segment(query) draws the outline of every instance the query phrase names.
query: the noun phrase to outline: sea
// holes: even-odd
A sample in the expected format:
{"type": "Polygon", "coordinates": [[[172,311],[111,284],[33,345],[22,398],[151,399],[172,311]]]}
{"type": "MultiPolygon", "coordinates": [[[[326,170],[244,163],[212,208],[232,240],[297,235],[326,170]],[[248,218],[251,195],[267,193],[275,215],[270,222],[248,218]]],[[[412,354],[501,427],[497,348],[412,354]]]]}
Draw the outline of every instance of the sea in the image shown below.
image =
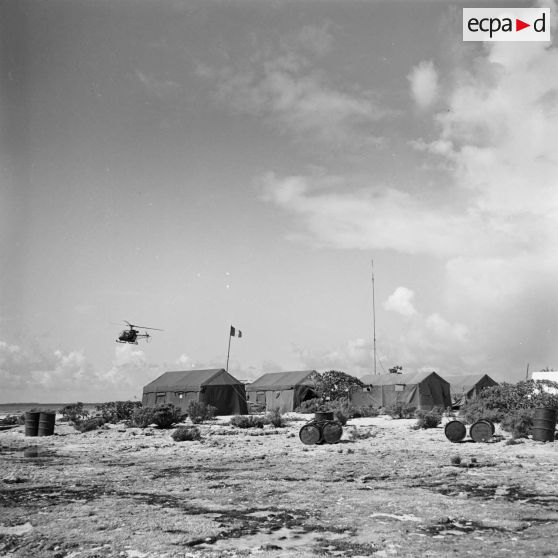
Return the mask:
{"type": "MultiPolygon", "coordinates": [[[[42,411],[54,411],[59,412],[64,407],[71,403],[36,403],[32,402],[30,403],[0,403],[0,416],[15,415],[33,410],[42,411]]],[[[100,403],[83,403],[83,407],[91,413],[91,412],[96,410],[96,406],[100,405],[100,403]]]]}

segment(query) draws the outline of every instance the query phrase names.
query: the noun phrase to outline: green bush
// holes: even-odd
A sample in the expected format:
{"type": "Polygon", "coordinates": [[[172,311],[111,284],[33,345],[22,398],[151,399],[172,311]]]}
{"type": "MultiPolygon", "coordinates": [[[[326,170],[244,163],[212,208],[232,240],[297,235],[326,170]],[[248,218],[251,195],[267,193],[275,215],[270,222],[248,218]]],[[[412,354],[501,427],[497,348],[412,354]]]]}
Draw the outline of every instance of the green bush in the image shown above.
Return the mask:
{"type": "Polygon", "coordinates": [[[380,415],[380,410],[371,406],[366,406],[362,407],[355,407],[354,409],[352,418],[376,417],[380,415]]]}
{"type": "Polygon", "coordinates": [[[105,420],[101,417],[93,417],[95,418],[88,419],[81,421],[75,422],[74,426],[78,431],[82,433],[90,431],[96,430],[105,424],[105,420]]]}
{"type": "MultiPolygon", "coordinates": [[[[0,419],[0,425],[7,426],[17,425],[26,423],[24,419],[22,423],[21,421],[21,415],[7,415],[7,416],[0,419]]],[[[25,416],[24,414],[23,417],[25,416]]]]}
{"type": "Polygon", "coordinates": [[[171,404],[164,404],[154,408],[153,411],[152,422],[156,424],[159,428],[166,429],[171,428],[175,424],[181,422],[185,416],[181,409],[171,404]]]}
{"type": "Polygon", "coordinates": [[[238,428],[263,428],[265,424],[268,424],[268,421],[264,417],[252,415],[236,415],[231,418],[230,424],[238,428]]]}
{"type": "Polygon", "coordinates": [[[532,433],[534,413],[534,409],[519,409],[509,412],[503,419],[501,423],[502,429],[512,434],[513,439],[526,438],[532,433]]]}
{"type": "Polygon", "coordinates": [[[539,407],[548,408],[558,408],[558,395],[546,392],[545,387],[558,389],[558,383],[542,380],[526,380],[515,384],[505,383],[483,389],[475,400],[469,401],[461,408],[461,415],[467,422],[472,423],[480,419],[484,418],[494,422],[501,422],[509,415],[520,409],[531,409],[539,407]]]}
{"type": "Polygon", "coordinates": [[[276,427],[280,428],[286,426],[286,422],[284,418],[280,409],[274,409],[268,413],[267,412],[266,418],[269,423],[276,427]]]}
{"type": "Polygon", "coordinates": [[[495,408],[488,408],[485,402],[480,399],[476,399],[468,402],[462,407],[458,417],[463,420],[468,424],[472,424],[479,420],[484,419],[488,420],[493,423],[498,423],[511,411],[495,408]]]}
{"type": "Polygon", "coordinates": [[[174,440],[178,442],[185,441],[195,441],[201,439],[201,433],[198,427],[194,426],[181,426],[174,431],[171,436],[174,440]]]}
{"type": "Polygon", "coordinates": [[[135,409],[131,417],[131,422],[132,426],[142,428],[146,428],[155,421],[153,417],[154,413],[154,409],[149,407],[141,407],[136,409],[135,409]]]}
{"type": "Polygon", "coordinates": [[[443,411],[438,408],[434,408],[431,410],[418,410],[414,413],[418,420],[415,426],[416,429],[424,429],[435,428],[441,423],[443,415],[443,411]]]}
{"type": "Polygon", "coordinates": [[[332,370],[321,373],[315,372],[309,377],[314,386],[312,386],[318,397],[322,402],[331,401],[338,401],[347,400],[351,391],[357,389],[361,389],[364,385],[361,380],[341,371],[332,370]]]}
{"type": "Polygon", "coordinates": [[[385,408],[385,413],[395,419],[403,419],[414,418],[416,409],[416,407],[406,403],[397,402],[385,408]]]}
{"type": "Polygon", "coordinates": [[[297,412],[306,414],[313,413],[317,412],[322,409],[323,405],[322,404],[322,400],[318,398],[313,398],[302,402],[295,410],[297,412]]]}
{"type": "Polygon", "coordinates": [[[62,415],[62,420],[71,422],[76,424],[81,422],[89,416],[89,412],[84,409],[84,405],[81,401],[76,403],[67,405],[63,407],[60,411],[62,415]]]}
{"type": "Polygon", "coordinates": [[[248,408],[248,413],[251,414],[260,414],[264,412],[265,412],[266,407],[266,403],[247,402],[248,408]]]}
{"type": "Polygon", "coordinates": [[[214,418],[217,411],[216,407],[209,405],[203,402],[196,401],[192,401],[189,405],[187,411],[189,417],[194,424],[198,424],[203,422],[214,418]]]}
{"type": "Polygon", "coordinates": [[[138,401],[112,401],[95,406],[98,413],[99,412],[106,422],[114,424],[122,421],[131,420],[134,413],[137,409],[142,407],[142,403],[138,401]]]}

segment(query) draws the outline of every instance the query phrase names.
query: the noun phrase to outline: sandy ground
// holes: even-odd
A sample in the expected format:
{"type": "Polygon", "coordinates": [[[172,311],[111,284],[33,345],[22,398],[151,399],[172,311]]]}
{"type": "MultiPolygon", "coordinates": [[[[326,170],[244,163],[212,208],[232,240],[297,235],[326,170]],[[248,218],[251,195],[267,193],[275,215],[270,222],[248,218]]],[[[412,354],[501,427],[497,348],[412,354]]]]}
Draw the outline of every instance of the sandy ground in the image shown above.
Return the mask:
{"type": "Polygon", "coordinates": [[[387,417],[350,420],[338,444],[307,446],[301,443],[297,434],[309,415],[292,415],[288,427],[240,430],[225,424],[226,418],[200,427],[204,439],[194,442],[173,442],[170,430],[127,428],[121,425],[81,434],[68,425],[57,424],[54,437],[24,437],[24,426],[0,433],[0,557],[51,557],[62,558],[123,557],[127,558],[192,557],[391,556],[557,556],[556,527],[558,520],[558,444],[531,441],[509,446],[505,443],[509,436],[496,436],[491,443],[449,443],[442,426],[432,430],[412,430],[415,420],[393,420],[387,417]]]}

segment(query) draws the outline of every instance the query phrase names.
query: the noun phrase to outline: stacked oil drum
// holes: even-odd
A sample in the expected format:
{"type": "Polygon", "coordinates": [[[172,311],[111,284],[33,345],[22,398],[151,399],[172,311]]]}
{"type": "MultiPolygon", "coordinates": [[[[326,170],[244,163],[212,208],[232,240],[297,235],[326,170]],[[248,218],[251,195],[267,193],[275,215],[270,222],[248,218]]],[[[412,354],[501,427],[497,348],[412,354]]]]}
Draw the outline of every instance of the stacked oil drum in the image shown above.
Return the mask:
{"type": "Polygon", "coordinates": [[[341,423],[334,419],[334,412],[316,412],[313,419],[304,424],[299,432],[299,437],[303,444],[312,445],[325,443],[332,444],[338,442],[342,436],[343,430],[341,423]]]}

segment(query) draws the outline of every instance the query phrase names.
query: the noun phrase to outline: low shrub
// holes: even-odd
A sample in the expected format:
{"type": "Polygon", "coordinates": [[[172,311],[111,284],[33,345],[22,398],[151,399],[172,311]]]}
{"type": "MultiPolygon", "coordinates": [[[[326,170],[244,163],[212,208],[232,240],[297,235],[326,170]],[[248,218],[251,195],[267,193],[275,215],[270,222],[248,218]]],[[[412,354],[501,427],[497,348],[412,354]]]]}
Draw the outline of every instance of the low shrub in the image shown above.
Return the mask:
{"type": "Polygon", "coordinates": [[[268,424],[266,418],[260,416],[250,415],[236,415],[231,418],[230,424],[238,428],[263,428],[265,424],[268,424]]]}
{"type": "Polygon", "coordinates": [[[305,414],[314,413],[322,410],[323,406],[322,400],[319,398],[313,398],[302,402],[294,411],[305,414]]]}
{"type": "Polygon", "coordinates": [[[268,422],[274,426],[280,428],[285,427],[287,423],[284,418],[280,409],[274,409],[268,413],[267,413],[266,417],[268,422]]]}
{"type": "Polygon", "coordinates": [[[313,413],[321,411],[333,411],[336,419],[345,424],[350,418],[369,417],[374,417],[380,414],[379,410],[372,407],[358,407],[345,400],[334,400],[323,403],[321,399],[310,399],[302,403],[296,410],[296,412],[305,413],[313,413]]]}
{"type": "Polygon", "coordinates": [[[103,403],[96,406],[97,413],[98,411],[106,422],[114,424],[122,421],[131,420],[134,413],[137,409],[142,407],[142,403],[138,401],[115,401],[103,403]]]}
{"type": "Polygon", "coordinates": [[[74,428],[82,433],[90,431],[96,430],[105,424],[105,420],[101,417],[93,417],[95,418],[88,419],[74,423],[74,428]]]}
{"type": "Polygon", "coordinates": [[[67,405],[63,407],[60,411],[62,415],[62,420],[74,423],[78,423],[84,420],[89,416],[89,411],[84,409],[84,405],[81,401],[76,403],[67,405]]]}
{"type": "Polygon", "coordinates": [[[346,425],[349,418],[343,411],[338,409],[339,410],[334,411],[334,419],[340,423],[344,426],[346,425]]]}
{"type": "Polygon", "coordinates": [[[248,409],[248,413],[251,414],[260,414],[264,413],[266,409],[266,403],[247,402],[248,409]]]}
{"type": "Polygon", "coordinates": [[[487,406],[486,402],[480,399],[467,402],[460,411],[459,417],[469,424],[473,424],[479,420],[484,419],[488,420],[493,423],[500,423],[509,412],[507,409],[491,408],[487,406]]]}
{"type": "Polygon", "coordinates": [[[158,406],[153,409],[152,422],[156,424],[159,428],[166,429],[171,428],[173,425],[182,421],[185,415],[181,409],[171,404],[164,404],[159,406],[158,406]]]}
{"type": "MultiPolygon", "coordinates": [[[[0,425],[7,426],[18,425],[23,424],[25,423],[25,419],[23,418],[23,422],[21,422],[21,415],[7,415],[7,416],[0,419],[0,425]]],[[[24,417],[25,415],[22,416],[24,417]]]]}
{"type": "Polygon", "coordinates": [[[415,426],[416,429],[424,429],[435,428],[441,423],[443,415],[443,411],[438,408],[434,408],[431,410],[418,410],[414,413],[418,420],[415,426]]]}
{"type": "Polygon", "coordinates": [[[510,412],[505,416],[501,422],[501,428],[507,432],[511,433],[514,439],[526,438],[531,434],[533,425],[534,411],[533,409],[519,409],[512,412],[510,412]]]}
{"type": "Polygon", "coordinates": [[[187,413],[191,420],[194,424],[198,424],[203,422],[214,418],[217,411],[216,407],[209,405],[204,402],[193,401],[188,405],[187,413]]]}
{"type": "Polygon", "coordinates": [[[131,425],[137,427],[141,428],[145,428],[154,422],[153,417],[154,409],[149,407],[141,407],[134,410],[131,417],[131,425]]]}
{"type": "Polygon", "coordinates": [[[360,429],[354,426],[348,430],[347,434],[347,438],[352,441],[361,440],[372,438],[377,436],[379,430],[375,429],[360,429]]]}
{"type": "Polygon", "coordinates": [[[356,407],[353,413],[353,417],[352,418],[375,417],[379,416],[380,412],[380,409],[369,406],[362,407],[356,407]]]}
{"type": "Polygon", "coordinates": [[[391,405],[385,408],[385,413],[395,419],[403,419],[414,418],[416,409],[416,407],[406,403],[402,403],[398,402],[391,405]]]}
{"type": "Polygon", "coordinates": [[[194,426],[180,426],[173,432],[171,436],[174,440],[178,442],[185,441],[195,441],[201,439],[201,433],[198,427],[194,426]]]}

